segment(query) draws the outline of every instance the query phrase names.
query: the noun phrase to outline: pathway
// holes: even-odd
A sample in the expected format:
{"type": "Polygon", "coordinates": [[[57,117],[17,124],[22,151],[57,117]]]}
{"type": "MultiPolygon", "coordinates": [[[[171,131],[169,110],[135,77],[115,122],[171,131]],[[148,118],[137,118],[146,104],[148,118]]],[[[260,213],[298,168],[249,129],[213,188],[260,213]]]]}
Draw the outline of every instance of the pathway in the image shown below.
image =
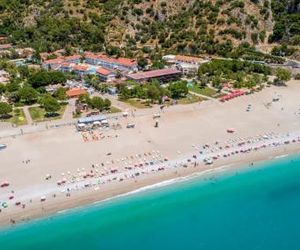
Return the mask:
{"type": "Polygon", "coordinates": [[[62,120],[65,121],[72,121],[73,119],[73,112],[75,111],[75,107],[76,99],[71,99],[70,98],[69,103],[66,107],[65,111],[62,117],[62,120]]]}
{"type": "Polygon", "coordinates": [[[27,122],[27,124],[32,124],[33,122],[33,121],[29,112],[29,108],[33,106],[24,106],[23,110],[24,112],[25,117],[27,122]]]}
{"type": "Polygon", "coordinates": [[[205,99],[217,101],[216,100],[215,98],[204,95],[194,92],[190,90],[189,89],[189,93],[194,95],[205,99]]]}
{"type": "Polygon", "coordinates": [[[129,104],[122,102],[118,100],[118,95],[114,96],[107,94],[96,94],[97,96],[101,96],[100,97],[105,99],[105,98],[110,100],[112,104],[112,106],[113,106],[123,111],[127,111],[135,109],[134,107],[129,104]]]}

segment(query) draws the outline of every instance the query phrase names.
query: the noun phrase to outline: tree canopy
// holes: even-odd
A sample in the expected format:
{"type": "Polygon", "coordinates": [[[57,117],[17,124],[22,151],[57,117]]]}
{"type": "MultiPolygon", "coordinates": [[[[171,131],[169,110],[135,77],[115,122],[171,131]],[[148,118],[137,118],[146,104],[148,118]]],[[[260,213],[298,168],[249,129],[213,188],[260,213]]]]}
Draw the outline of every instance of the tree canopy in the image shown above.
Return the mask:
{"type": "Polygon", "coordinates": [[[41,103],[44,108],[46,112],[53,113],[57,112],[60,108],[60,105],[57,100],[50,95],[48,95],[44,96],[41,100],[41,103]]]}
{"type": "Polygon", "coordinates": [[[37,101],[38,96],[38,92],[33,88],[30,86],[25,86],[17,90],[17,96],[22,103],[27,104],[32,104],[37,101]]]}
{"type": "Polygon", "coordinates": [[[55,71],[38,71],[29,77],[28,82],[29,84],[35,88],[37,88],[53,84],[65,83],[67,79],[64,73],[63,72],[55,71]]]}
{"type": "Polygon", "coordinates": [[[278,79],[283,81],[287,81],[291,79],[291,72],[288,70],[282,68],[278,68],[276,71],[276,75],[278,79]]]}
{"type": "Polygon", "coordinates": [[[0,102],[0,117],[7,115],[11,112],[12,112],[12,106],[9,104],[5,102],[0,102]]]}
{"type": "Polygon", "coordinates": [[[171,95],[172,98],[177,99],[184,97],[188,94],[188,90],[187,83],[186,81],[179,81],[169,84],[168,89],[170,91],[171,95]]]}

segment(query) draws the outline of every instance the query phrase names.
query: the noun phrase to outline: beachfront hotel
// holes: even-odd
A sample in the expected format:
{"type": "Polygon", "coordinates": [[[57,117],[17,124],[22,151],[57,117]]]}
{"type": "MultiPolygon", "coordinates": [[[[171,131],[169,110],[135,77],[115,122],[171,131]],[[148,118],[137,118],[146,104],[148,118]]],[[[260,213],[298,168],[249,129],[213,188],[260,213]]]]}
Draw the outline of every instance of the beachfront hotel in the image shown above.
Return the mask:
{"type": "Polygon", "coordinates": [[[131,59],[125,58],[119,57],[121,58],[112,58],[102,54],[95,54],[90,52],[86,52],[84,56],[85,58],[85,62],[89,64],[100,66],[104,68],[122,71],[138,71],[138,66],[136,61],[131,59]]]}
{"type": "Polygon", "coordinates": [[[180,79],[182,75],[182,72],[179,70],[171,68],[165,68],[167,69],[163,69],[148,71],[131,74],[128,74],[127,77],[128,79],[133,80],[140,83],[144,82],[148,82],[155,79],[162,83],[166,82],[175,81],[180,79]]]}

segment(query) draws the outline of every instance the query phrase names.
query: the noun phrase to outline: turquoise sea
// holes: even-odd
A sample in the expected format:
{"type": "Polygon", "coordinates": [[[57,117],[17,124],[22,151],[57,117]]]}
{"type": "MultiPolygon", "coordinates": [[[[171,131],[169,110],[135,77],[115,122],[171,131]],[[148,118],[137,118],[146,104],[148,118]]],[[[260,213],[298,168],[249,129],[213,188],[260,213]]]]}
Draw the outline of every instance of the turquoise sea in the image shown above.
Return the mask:
{"type": "Polygon", "coordinates": [[[217,250],[293,250],[300,249],[300,155],[263,163],[258,167],[236,172],[230,172],[219,174],[215,177],[200,177],[184,182],[119,198],[95,205],[63,213],[47,218],[36,220],[7,229],[0,230],[0,247],[4,250],[30,249],[49,250],[66,249],[103,250],[120,249],[124,250],[131,249],[194,249],[217,250]]]}

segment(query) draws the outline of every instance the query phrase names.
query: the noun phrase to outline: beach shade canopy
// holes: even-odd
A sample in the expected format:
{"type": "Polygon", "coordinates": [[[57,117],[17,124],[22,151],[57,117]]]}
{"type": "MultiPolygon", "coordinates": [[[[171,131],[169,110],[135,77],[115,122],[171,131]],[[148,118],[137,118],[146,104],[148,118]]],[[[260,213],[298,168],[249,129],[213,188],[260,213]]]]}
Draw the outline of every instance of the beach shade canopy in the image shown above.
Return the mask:
{"type": "Polygon", "coordinates": [[[93,123],[97,121],[101,122],[102,120],[106,120],[106,117],[102,115],[97,115],[95,116],[85,117],[78,120],[78,124],[89,124],[93,123]]]}
{"type": "Polygon", "coordinates": [[[101,124],[108,124],[108,122],[105,118],[105,120],[103,120],[102,119],[101,124]]]}

